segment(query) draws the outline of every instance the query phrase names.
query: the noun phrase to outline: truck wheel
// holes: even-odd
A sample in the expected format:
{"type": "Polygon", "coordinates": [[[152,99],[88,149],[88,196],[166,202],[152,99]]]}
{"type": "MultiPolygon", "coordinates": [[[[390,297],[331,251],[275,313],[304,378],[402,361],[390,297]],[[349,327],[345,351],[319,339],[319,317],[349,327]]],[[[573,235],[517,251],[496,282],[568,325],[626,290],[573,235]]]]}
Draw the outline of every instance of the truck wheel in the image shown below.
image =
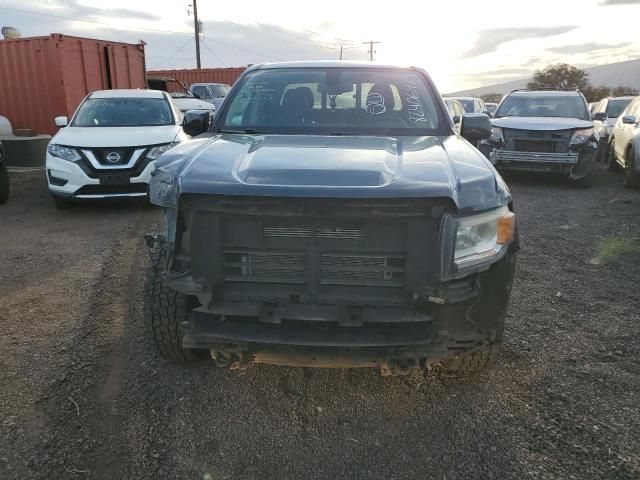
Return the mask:
{"type": "Polygon", "coordinates": [[[8,199],[10,191],[9,176],[8,171],[6,165],[2,164],[0,167],[0,204],[4,204],[8,199]]]}
{"type": "Polygon", "coordinates": [[[479,373],[485,370],[495,363],[501,349],[501,343],[497,340],[496,342],[483,346],[465,353],[458,354],[455,358],[449,359],[442,362],[442,366],[444,373],[461,374],[470,374],[479,373]]]}
{"type": "Polygon", "coordinates": [[[634,166],[635,154],[633,148],[629,148],[625,160],[625,169],[624,186],[627,188],[640,188],[640,174],[634,171],[633,166],[634,166]]]}
{"type": "Polygon", "coordinates": [[[188,321],[191,309],[194,305],[193,298],[175,291],[163,284],[161,275],[166,251],[161,249],[151,252],[151,262],[147,274],[144,297],[144,315],[147,334],[162,357],[176,363],[192,362],[208,356],[207,350],[182,349],[182,339],[184,335],[183,322],[188,321]]]}
{"type": "Polygon", "coordinates": [[[609,147],[607,152],[606,159],[608,170],[613,172],[618,171],[620,167],[615,158],[614,139],[612,139],[609,144],[609,147]]]}

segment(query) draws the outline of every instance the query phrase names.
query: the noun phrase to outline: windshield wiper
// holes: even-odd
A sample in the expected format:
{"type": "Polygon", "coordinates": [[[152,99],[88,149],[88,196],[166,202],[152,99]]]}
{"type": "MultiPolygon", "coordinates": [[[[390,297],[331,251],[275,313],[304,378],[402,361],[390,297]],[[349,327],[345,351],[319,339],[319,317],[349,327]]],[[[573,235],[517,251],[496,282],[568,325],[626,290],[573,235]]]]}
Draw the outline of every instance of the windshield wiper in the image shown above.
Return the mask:
{"type": "Polygon", "coordinates": [[[238,134],[238,133],[251,134],[253,135],[262,133],[257,130],[253,129],[244,129],[242,130],[220,130],[221,133],[225,133],[238,134]]]}

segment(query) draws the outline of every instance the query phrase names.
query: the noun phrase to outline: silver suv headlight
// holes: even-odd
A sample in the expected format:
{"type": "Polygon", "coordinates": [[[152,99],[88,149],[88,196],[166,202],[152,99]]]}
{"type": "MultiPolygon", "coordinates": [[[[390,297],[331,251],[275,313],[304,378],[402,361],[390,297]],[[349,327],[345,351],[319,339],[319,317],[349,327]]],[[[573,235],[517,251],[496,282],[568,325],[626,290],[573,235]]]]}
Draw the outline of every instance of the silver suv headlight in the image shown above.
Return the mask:
{"type": "Polygon", "coordinates": [[[575,130],[575,131],[570,141],[571,145],[581,144],[585,143],[593,136],[595,131],[593,127],[589,128],[575,130]]]}
{"type": "Polygon", "coordinates": [[[76,150],[72,148],[66,147],[51,143],[48,147],[47,150],[49,154],[57,158],[73,162],[80,160],[82,158],[76,150]]]}
{"type": "Polygon", "coordinates": [[[475,215],[456,218],[456,226],[454,260],[456,267],[460,270],[492,260],[496,257],[500,256],[503,251],[514,239],[515,225],[515,215],[505,206],[491,211],[475,215]]]}

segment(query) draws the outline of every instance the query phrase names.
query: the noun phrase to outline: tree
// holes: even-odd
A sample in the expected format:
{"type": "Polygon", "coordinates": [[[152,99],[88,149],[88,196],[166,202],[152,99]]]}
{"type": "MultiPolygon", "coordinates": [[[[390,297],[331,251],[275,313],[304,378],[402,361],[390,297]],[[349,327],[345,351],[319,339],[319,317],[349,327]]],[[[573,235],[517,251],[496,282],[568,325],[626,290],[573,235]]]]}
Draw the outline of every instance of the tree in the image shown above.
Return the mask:
{"type": "Polygon", "coordinates": [[[630,87],[623,86],[619,86],[614,88],[611,90],[611,96],[626,96],[637,95],[640,93],[638,89],[630,87]]]}
{"type": "Polygon", "coordinates": [[[498,103],[502,100],[503,95],[499,93],[488,93],[490,94],[485,94],[480,96],[481,99],[486,102],[491,103],[498,103]]]}
{"type": "Polygon", "coordinates": [[[554,89],[584,89],[588,84],[588,75],[585,71],[565,63],[562,63],[549,66],[541,70],[536,71],[532,80],[527,85],[527,89],[541,89],[545,88],[554,89]]]}
{"type": "Polygon", "coordinates": [[[598,102],[604,98],[610,96],[611,92],[609,88],[601,86],[599,87],[595,87],[588,85],[581,90],[585,96],[588,102],[598,102]]]}

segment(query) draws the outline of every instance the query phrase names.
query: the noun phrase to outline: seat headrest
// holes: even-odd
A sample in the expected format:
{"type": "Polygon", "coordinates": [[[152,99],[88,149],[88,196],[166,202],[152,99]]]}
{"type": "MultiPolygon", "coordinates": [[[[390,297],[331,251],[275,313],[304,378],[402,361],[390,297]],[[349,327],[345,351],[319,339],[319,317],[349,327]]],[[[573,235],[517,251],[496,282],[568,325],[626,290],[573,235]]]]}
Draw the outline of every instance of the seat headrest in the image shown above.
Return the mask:
{"type": "Polygon", "coordinates": [[[374,84],[367,96],[366,101],[366,110],[369,115],[378,115],[393,111],[395,104],[393,92],[389,84],[374,84]]]}

